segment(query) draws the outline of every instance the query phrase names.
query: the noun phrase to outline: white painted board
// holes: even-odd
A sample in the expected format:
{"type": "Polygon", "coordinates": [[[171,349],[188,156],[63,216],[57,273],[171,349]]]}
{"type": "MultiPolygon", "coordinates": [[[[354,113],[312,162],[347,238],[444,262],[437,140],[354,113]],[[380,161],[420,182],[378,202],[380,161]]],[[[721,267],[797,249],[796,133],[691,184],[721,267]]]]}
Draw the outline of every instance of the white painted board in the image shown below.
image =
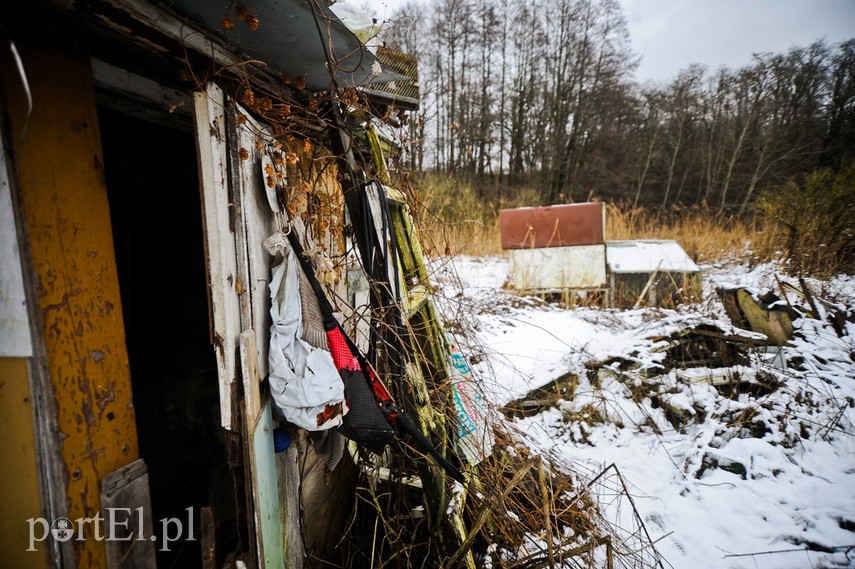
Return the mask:
{"type": "Polygon", "coordinates": [[[230,101],[232,110],[228,116],[228,129],[237,129],[234,133],[230,132],[237,144],[230,157],[237,173],[235,193],[238,272],[241,283],[241,330],[254,330],[257,353],[257,366],[259,378],[264,378],[268,372],[268,355],[271,320],[270,313],[271,304],[269,287],[272,257],[264,247],[263,242],[275,232],[274,213],[268,200],[262,164],[265,150],[274,140],[270,128],[259,123],[236,102],[230,101]]]}
{"type": "Polygon", "coordinates": [[[194,113],[197,142],[203,213],[206,258],[213,323],[212,338],[216,355],[220,390],[221,425],[231,431],[240,427],[232,406],[231,393],[237,374],[237,351],[238,339],[241,329],[239,299],[236,289],[237,277],[236,243],[230,219],[232,205],[229,194],[227,149],[225,123],[224,94],[215,84],[208,84],[205,92],[194,93],[194,113]]]}
{"type": "Polygon", "coordinates": [[[517,249],[509,251],[513,287],[519,290],[554,290],[596,288],[606,285],[606,254],[604,244],[593,245],[541,248],[517,249]]]}
{"type": "MultiPolygon", "coordinates": [[[[0,357],[32,357],[32,347],[23,280],[7,166],[5,160],[0,160],[0,357]]],[[[0,157],[6,155],[1,136],[0,138],[0,157]]]]}

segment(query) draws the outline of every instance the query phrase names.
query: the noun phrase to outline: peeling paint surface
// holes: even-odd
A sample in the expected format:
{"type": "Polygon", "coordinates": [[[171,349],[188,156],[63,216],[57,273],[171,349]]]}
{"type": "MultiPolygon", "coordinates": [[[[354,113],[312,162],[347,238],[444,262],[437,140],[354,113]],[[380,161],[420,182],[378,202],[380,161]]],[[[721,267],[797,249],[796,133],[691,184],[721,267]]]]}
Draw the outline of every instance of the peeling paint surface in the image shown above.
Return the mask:
{"type": "MultiPolygon", "coordinates": [[[[104,476],[138,458],[137,437],[107,195],[103,175],[100,142],[91,73],[87,55],[76,51],[71,40],[65,45],[43,44],[21,41],[19,47],[34,96],[34,112],[30,118],[26,139],[16,144],[24,207],[32,252],[50,376],[58,406],[43,412],[56,413],[62,457],[66,473],[68,518],[93,517],[100,508],[99,485],[104,476]]],[[[76,567],[106,567],[104,543],[94,539],[92,524],[86,524],[83,539],[73,544],[76,567]]]]}

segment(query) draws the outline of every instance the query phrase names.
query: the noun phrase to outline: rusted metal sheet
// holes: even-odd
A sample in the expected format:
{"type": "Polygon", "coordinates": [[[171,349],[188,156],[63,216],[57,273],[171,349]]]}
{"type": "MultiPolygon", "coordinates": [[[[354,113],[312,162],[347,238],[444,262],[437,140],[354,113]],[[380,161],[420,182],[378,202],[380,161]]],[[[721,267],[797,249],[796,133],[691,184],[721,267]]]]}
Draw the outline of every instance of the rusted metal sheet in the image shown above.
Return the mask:
{"type": "Polygon", "coordinates": [[[500,229],[503,249],[543,248],[603,244],[605,240],[605,226],[604,209],[602,203],[578,203],[534,208],[530,207],[504,210],[500,211],[500,229]]]}
{"type": "MultiPolygon", "coordinates": [[[[56,432],[47,434],[60,440],[66,495],[58,500],[60,511],[71,520],[96,516],[100,509],[99,485],[104,476],[138,459],[137,436],[107,193],[103,175],[103,163],[89,59],[72,37],[45,43],[30,39],[18,43],[35,100],[24,140],[16,140],[20,189],[35,277],[45,352],[44,367],[50,377],[56,409],[44,408],[40,412],[55,415],[56,432]]],[[[78,528],[83,537],[63,544],[62,560],[67,567],[105,567],[106,561],[105,543],[96,539],[92,523],[78,528]]],[[[53,489],[62,491],[62,482],[54,481],[53,489]]]]}

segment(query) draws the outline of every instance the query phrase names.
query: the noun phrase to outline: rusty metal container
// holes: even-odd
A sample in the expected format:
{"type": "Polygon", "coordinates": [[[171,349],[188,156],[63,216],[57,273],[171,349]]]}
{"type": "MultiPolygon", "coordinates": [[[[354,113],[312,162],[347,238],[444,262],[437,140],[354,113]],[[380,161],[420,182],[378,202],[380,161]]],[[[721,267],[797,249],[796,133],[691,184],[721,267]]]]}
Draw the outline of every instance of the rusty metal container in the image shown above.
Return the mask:
{"type": "Polygon", "coordinates": [[[605,211],[602,203],[578,203],[557,205],[535,208],[531,207],[501,210],[500,215],[500,230],[503,249],[545,248],[605,244],[605,211]]]}

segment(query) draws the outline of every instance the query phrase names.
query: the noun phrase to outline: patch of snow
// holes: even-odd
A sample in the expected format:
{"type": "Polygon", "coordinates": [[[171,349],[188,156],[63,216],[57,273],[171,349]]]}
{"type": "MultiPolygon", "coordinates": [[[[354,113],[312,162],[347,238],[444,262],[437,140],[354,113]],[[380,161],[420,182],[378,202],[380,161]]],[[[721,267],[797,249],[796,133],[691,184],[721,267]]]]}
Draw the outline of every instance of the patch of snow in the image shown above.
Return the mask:
{"type": "MultiPolygon", "coordinates": [[[[726,263],[703,266],[704,302],[674,310],[646,309],[625,311],[591,308],[565,310],[537,299],[515,297],[503,289],[509,264],[502,258],[460,258],[433,262],[434,280],[439,283],[438,303],[447,323],[469,339],[460,343],[492,402],[499,407],[562,376],[575,376],[575,396],[533,416],[513,421],[533,449],[557,457],[576,468],[595,473],[614,462],[628,483],[639,513],[667,564],[677,568],[740,568],[855,567],[855,388],[855,324],[846,322],[840,335],[825,320],[796,319],[796,337],[780,351],[751,353],[749,364],[726,368],[663,369],[665,340],[671,334],[703,323],[730,326],[713,290],[718,286],[743,286],[757,292],[777,288],[775,277],[786,273],[782,265],[726,263]],[[718,390],[707,381],[696,380],[732,372],[749,381],[743,388],[718,390]],[[588,377],[585,362],[606,362],[596,377],[588,377]]],[[[807,281],[814,292],[841,307],[855,305],[855,277],[841,276],[829,281],[807,281]]]]}
{"type": "Polygon", "coordinates": [[[657,270],[665,272],[696,272],[701,270],[691,259],[677,242],[672,240],[628,240],[624,241],[609,241],[606,245],[607,261],[610,271],[620,273],[651,273],[657,270]]]}

